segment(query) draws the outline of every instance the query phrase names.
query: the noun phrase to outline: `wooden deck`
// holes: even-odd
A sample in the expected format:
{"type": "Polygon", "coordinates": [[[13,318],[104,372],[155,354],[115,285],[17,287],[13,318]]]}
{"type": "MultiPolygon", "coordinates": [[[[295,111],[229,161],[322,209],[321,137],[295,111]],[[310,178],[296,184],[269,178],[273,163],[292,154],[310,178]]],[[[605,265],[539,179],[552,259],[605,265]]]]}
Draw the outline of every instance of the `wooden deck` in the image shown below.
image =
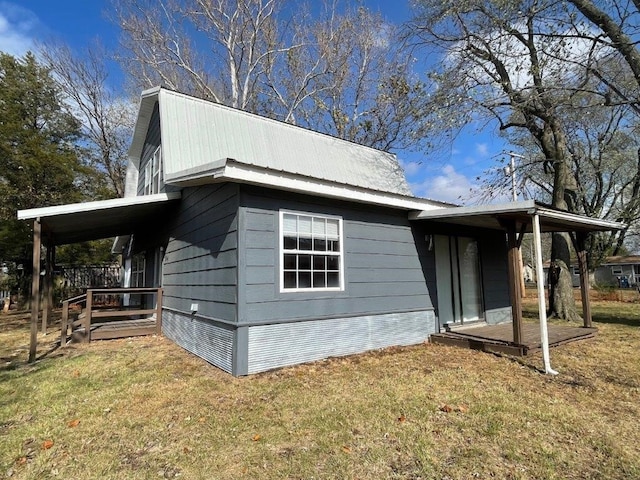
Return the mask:
{"type": "MultiPolygon", "coordinates": [[[[431,335],[430,341],[434,343],[457,346],[465,348],[519,356],[523,356],[541,349],[540,327],[538,323],[524,322],[522,326],[522,340],[519,344],[513,343],[513,328],[511,323],[506,323],[495,325],[472,326],[431,335]]],[[[557,325],[548,325],[549,346],[553,347],[567,343],[594,337],[597,333],[597,329],[593,328],[557,325]]]]}
{"type": "Polygon", "coordinates": [[[63,301],[60,344],[64,347],[70,339],[73,342],[89,342],[93,340],[102,340],[145,335],[162,334],[162,288],[114,288],[112,289],[88,289],[86,294],[63,301]],[[147,296],[147,301],[134,306],[124,305],[124,295],[132,295],[147,296]],[[144,304],[153,305],[153,308],[145,308],[144,304]]]}
{"type": "MultiPolygon", "coordinates": [[[[126,320],[120,319],[96,323],[91,323],[89,339],[93,340],[103,340],[157,334],[157,327],[155,319],[151,317],[142,319],[126,320]]],[[[87,341],[87,336],[83,326],[73,331],[70,340],[73,342],[83,342],[87,341]]]]}

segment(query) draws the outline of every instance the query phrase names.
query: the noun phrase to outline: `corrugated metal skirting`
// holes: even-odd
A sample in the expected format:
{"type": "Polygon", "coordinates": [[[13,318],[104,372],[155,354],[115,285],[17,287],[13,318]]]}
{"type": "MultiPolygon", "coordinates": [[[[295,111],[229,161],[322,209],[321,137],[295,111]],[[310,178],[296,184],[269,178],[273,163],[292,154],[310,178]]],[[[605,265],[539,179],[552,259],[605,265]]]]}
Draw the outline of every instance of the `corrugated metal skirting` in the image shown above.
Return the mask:
{"type": "Polygon", "coordinates": [[[233,329],[217,324],[213,321],[165,310],[163,314],[163,322],[162,327],[164,335],[185,349],[227,372],[232,373],[233,338],[234,339],[233,329]]]}
{"type": "Polygon", "coordinates": [[[249,327],[248,332],[248,373],[251,374],[275,368],[307,362],[335,356],[342,356],[397,345],[410,345],[424,342],[435,329],[435,316],[433,311],[412,312],[310,321],[249,327]]]}

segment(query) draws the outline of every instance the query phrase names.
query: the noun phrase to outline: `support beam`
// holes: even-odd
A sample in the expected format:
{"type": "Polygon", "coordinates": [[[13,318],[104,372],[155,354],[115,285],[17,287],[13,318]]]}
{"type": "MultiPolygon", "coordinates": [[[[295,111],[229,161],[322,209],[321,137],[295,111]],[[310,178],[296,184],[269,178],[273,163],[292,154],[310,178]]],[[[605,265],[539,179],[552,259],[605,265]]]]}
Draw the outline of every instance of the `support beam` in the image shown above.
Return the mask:
{"type": "Polygon", "coordinates": [[[520,282],[518,277],[519,271],[518,245],[517,244],[515,224],[510,222],[507,229],[508,249],[508,273],[509,291],[512,308],[513,342],[516,344],[522,344],[522,308],[520,282]]]}
{"type": "Polygon", "coordinates": [[[38,319],[40,306],[39,302],[40,298],[40,267],[41,245],[41,223],[39,218],[35,218],[33,225],[33,260],[32,277],[31,300],[31,323],[30,336],[29,363],[33,363],[36,359],[38,324],[38,319]]]}
{"type": "Polygon", "coordinates": [[[546,303],[545,299],[544,280],[544,275],[542,255],[540,222],[539,215],[533,214],[533,228],[536,264],[538,300],[541,340],[545,373],[555,375],[559,373],[551,368],[550,359],[547,320],[546,303]]]}
{"type": "Polygon", "coordinates": [[[586,239],[584,234],[578,234],[576,243],[577,249],[577,253],[580,281],[581,297],[583,313],[583,327],[592,327],[592,317],[591,313],[589,292],[590,288],[589,281],[589,277],[587,255],[585,244],[586,239]]]}
{"type": "Polygon", "coordinates": [[[46,246],[45,263],[45,274],[44,278],[42,322],[41,330],[43,335],[47,334],[48,319],[51,318],[53,303],[53,270],[54,246],[47,242],[46,246]]]}

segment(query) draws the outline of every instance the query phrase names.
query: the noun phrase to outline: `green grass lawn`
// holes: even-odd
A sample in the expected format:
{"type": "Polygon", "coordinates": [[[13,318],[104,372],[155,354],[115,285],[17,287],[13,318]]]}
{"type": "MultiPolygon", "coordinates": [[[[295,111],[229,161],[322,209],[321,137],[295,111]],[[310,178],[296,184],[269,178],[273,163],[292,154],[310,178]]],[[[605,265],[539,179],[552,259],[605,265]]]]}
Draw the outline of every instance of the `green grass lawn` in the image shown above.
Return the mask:
{"type": "MultiPolygon", "coordinates": [[[[428,344],[323,361],[242,378],[233,378],[188,353],[161,336],[99,342],[54,350],[32,365],[27,365],[28,329],[26,314],[0,315],[0,478],[31,479],[150,479],[167,478],[204,479],[598,479],[640,479],[640,303],[596,302],[593,307],[597,338],[551,349],[552,366],[561,373],[556,378],[539,373],[540,356],[515,358],[428,344]]],[[[39,355],[45,354],[56,339],[53,327],[47,337],[39,337],[39,355]]]]}

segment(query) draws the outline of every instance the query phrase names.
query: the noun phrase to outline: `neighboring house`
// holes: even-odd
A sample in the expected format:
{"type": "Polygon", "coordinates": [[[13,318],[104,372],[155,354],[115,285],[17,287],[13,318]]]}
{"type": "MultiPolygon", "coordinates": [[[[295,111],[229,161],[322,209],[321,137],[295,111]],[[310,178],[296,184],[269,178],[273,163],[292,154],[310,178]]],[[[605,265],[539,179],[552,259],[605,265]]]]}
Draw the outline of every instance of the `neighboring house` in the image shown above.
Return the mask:
{"type": "Polygon", "coordinates": [[[120,234],[113,247],[124,257],[124,286],[163,286],[162,333],[180,345],[233,375],[244,375],[293,364],[396,345],[418,344],[445,327],[478,322],[497,323],[512,320],[509,289],[507,229],[512,246],[518,231],[527,231],[542,218],[542,229],[611,228],[611,224],[551,210],[531,201],[504,206],[462,207],[412,196],[401,168],[394,155],[157,87],[144,92],[130,152],[125,199],[21,211],[18,218],[38,220],[59,244],[120,234]]]}
{"type": "Polygon", "coordinates": [[[594,270],[594,278],[595,284],[603,286],[610,285],[626,288],[638,287],[640,284],[640,255],[633,255],[631,256],[619,256],[607,257],[603,263],[594,270]]]}
{"type": "MultiPolygon", "coordinates": [[[[612,286],[622,288],[635,288],[640,286],[640,256],[636,255],[618,256],[607,257],[604,262],[593,271],[590,275],[590,281],[592,286],[612,286]]],[[[570,268],[572,276],[573,287],[578,287],[580,283],[579,269],[576,262],[572,261],[570,268]]],[[[544,263],[545,281],[545,286],[547,281],[549,261],[544,263]]]]}

